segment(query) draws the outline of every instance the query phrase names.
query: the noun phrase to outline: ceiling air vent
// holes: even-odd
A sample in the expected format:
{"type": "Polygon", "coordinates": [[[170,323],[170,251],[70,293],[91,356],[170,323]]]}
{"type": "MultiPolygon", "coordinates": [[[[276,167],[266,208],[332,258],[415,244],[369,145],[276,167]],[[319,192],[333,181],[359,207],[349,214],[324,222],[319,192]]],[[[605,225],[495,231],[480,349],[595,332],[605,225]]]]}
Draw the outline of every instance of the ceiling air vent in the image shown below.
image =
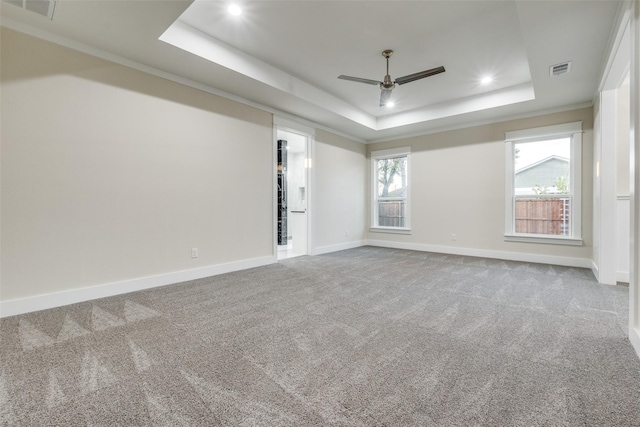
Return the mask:
{"type": "Polygon", "coordinates": [[[570,72],[571,68],[571,63],[572,62],[569,61],[554,65],[553,64],[550,68],[550,77],[556,77],[570,72]]]}
{"type": "Polygon", "coordinates": [[[48,18],[52,21],[56,2],[56,0],[2,0],[5,2],[35,13],[48,18]]]}

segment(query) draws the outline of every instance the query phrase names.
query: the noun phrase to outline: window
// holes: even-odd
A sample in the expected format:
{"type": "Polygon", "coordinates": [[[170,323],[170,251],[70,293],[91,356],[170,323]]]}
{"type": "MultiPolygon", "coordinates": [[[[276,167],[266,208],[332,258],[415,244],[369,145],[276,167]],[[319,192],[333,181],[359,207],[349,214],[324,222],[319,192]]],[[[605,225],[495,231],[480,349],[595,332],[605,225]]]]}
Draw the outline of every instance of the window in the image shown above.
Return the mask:
{"type": "Polygon", "coordinates": [[[406,147],[371,152],[372,166],[372,186],[373,196],[371,225],[374,231],[405,232],[410,232],[409,211],[409,179],[408,179],[410,148],[406,147]]]}
{"type": "Polygon", "coordinates": [[[505,239],[511,241],[554,243],[581,245],[581,160],[582,122],[566,124],[511,132],[506,132],[506,150],[505,239]]]}

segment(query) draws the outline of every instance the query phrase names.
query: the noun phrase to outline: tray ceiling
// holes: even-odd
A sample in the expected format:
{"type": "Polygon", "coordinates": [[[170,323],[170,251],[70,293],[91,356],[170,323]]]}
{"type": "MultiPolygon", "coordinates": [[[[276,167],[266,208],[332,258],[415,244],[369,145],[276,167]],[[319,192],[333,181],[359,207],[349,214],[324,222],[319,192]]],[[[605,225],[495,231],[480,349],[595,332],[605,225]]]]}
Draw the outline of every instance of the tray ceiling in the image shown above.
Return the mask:
{"type": "Polygon", "coordinates": [[[298,117],[367,142],[535,114],[590,105],[603,72],[606,52],[619,1],[243,1],[243,15],[233,16],[227,12],[228,2],[207,0],[185,1],[83,1],[58,1],[51,21],[2,2],[2,24],[103,56],[115,55],[201,88],[288,115],[298,117]],[[394,88],[392,97],[396,104],[393,108],[378,107],[380,92],[378,87],[336,79],[341,73],[381,81],[385,73],[384,49],[394,49],[389,66],[392,78],[443,65],[447,72],[394,88]],[[571,72],[555,77],[549,75],[549,66],[571,60],[571,72]],[[492,76],[491,83],[481,84],[482,77],[492,76]]]}

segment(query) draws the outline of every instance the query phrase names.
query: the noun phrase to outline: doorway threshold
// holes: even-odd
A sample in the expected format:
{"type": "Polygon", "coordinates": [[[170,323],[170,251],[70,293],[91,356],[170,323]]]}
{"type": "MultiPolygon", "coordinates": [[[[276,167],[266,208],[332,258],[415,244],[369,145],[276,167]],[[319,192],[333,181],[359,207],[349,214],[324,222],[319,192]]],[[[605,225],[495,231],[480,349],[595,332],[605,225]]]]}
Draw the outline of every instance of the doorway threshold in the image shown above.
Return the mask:
{"type": "Polygon", "coordinates": [[[280,260],[297,257],[299,256],[306,255],[302,253],[298,253],[293,250],[293,246],[294,245],[290,244],[288,245],[278,245],[277,248],[278,248],[277,253],[277,259],[280,260]]]}

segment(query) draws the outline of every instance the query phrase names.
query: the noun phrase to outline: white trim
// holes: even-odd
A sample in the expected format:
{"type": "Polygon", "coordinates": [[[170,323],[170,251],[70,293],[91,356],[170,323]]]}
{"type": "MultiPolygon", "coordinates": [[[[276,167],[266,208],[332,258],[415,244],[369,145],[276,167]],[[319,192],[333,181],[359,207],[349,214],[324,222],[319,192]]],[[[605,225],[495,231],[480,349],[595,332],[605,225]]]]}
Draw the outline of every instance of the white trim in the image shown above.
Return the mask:
{"type": "Polygon", "coordinates": [[[313,208],[314,208],[313,201],[315,186],[315,129],[311,128],[289,119],[274,115],[273,118],[273,131],[274,157],[272,161],[274,166],[273,189],[273,198],[274,224],[273,222],[274,250],[277,255],[277,166],[277,134],[278,130],[299,135],[306,139],[305,153],[306,155],[305,174],[306,182],[306,228],[307,234],[306,239],[307,243],[306,254],[312,254],[315,235],[313,208]]]}
{"type": "Polygon", "coordinates": [[[370,158],[373,159],[386,158],[390,158],[395,156],[399,157],[411,154],[411,149],[410,145],[405,147],[400,147],[381,150],[373,151],[370,152],[370,158]]]}
{"type": "MultiPolygon", "coordinates": [[[[276,256],[263,257],[158,275],[139,278],[78,289],[58,292],[0,302],[0,318],[53,308],[87,301],[139,291],[232,272],[269,265],[277,262],[276,256]]],[[[593,268],[592,262],[586,259],[479,249],[441,246],[437,245],[419,244],[368,239],[314,248],[312,255],[320,255],[369,245],[379,247],[478,257],[584,268],[593,268]]],[[[638,341],[638,350],[640,350],[640,335],[638,341]]]]}
{"type": "Polygon", "coordinates": [[[630,279],[630,274],[627,270],[627,272],[621,271],[617,271],[616,274],[616,282],[629,283],[630,279]]]}
{"type": "MultiPolygon", "coordinates": [[[[572,134],[570,145],[570,168],[571,180],[570,180],[572,200],[571,201],[571,239],[582,239],[582,205],[583,201],[582,192],[582,181],[583,177],[582,170],[582,147],[583,141],[582,136],[583,132],[581,130],[572,134]]],[[[581,127],[583,122],[579,122],[581,127]]]]}
{"type": "Polygon", "coordinates": [[[617,195],[616,212],[616,223],[617,227],[616,234],[616,255],[615,278],[616,282],[621,282],[630,283],[630,266],[631,258],[630,235],[630,225],[631,221],[630,214],[631,209],[630,200],[630,196],[626,195],[617,195]]]}
{"type": "Polygon", "coordinates": [[[278,262],[275,255],[256,258],[220,264],[204,267],[126,280],[82,288],[44,294],[31,297],[9,300],[0,302],[0,318],[58,307],[122,294],[184,282],[241,270],[264,266],[278,262]]]}
{"type": "Polygon", "coordinates": [[[512,252],[499,251],[483,249],[452,247],[436,245],[408,243],[379,240],[367,240],[366,244],[372,246],[411,250],[456,255],[496,259],[524,262],[547,264],[591,269],[592,265],[592,260],[584,258],[566,257],[547,255],[512,252]]]}
{"type": "Polygon", "coordinates": [[[582,246],[584,240],[580,239],[570,238],[565,238],[556,236],[546,235],[531,235],[509,234],[504,234],[504,241],[517,242],[534,243],[563,245],[582,246]]]}
{"type": "Polygon", "coordinates": [[[631,3],[631,32],[630,84],[631,102],[631,138],[630,143],[631,171],[632,175],[630,193],[631,216],[630,239],[631,255],[629,268],[630,272],[629,301],[629,337],[639,357],[640,357],[640,2],[636,0],[631,3]]]}
{"type": "Polygon", "coordinates": [[[637,354],[639,358],[640,356],[640,329],[637,329],[630,326],[629,329],[629,339],[637,354]]]}
{"type": "Polygon", "coordinates": [[[273,254],[277,259],[278,249],[278,245],[277,224],[278,220],[277,205],[278,196],[277,191],[278,182],[277,159],[277,144],[277,132],[278,130],[275,124],[275,116],[272,125],[272,156],[271,160],[272,170],[272,195],[271,199],[272,203],[272,238],[273,254]]]}
{"type": "Polygon", "coordinates": [[[403,146],[394,148],[372,151],[370,153],[370,192],[371,198],[370,215],[371,213],[370,222],[371,226],[370,230],[397,230],[401,234],[407,234],[411,226],[411,201],[410,197],[411,191],[411,182],[410,178],[411,172],[411,146],[403,146]],[[394,199],[404,200],[405,204],[405,218],[404,227],[381,227],[377,225],[378,219],[378,202],[380,199],[378,195],[377,176],[377,161],[387,159],[406,157],[406,192],[405,197],[398,197],[394,199]]]}
{"type": "Polygon", "coordinates": [[[311,136],[315,136],[315,129],[312,127],[306,126],[296,121],[274,114],[273,119],[273,123],[275,127],[281,130],[285,131],[299,134],[306,137],[311,136]]]}
{"type": "Polygon", "coordinates": [[[596,260],[591,260],[591,269],[597,281],[600,282],[599,277],[599,269],[597,263],[594,261],[596,260]]]}
{"type": "Polygon", "coordinates": [[[607,90],[600,93],[596,100],[597,106],[594,110],[594,140],[593,167],[595,172],[593,179],[593,238],[594,258],[600,269],[599,283],[612,285],[616,284],[616,273],[619,264],[628,254],[628,250],[621,252],[621,237],[618,233],[622,224],[618,224],[618,220],[621,213],[618,205],[616,188],[617,184],[617,152],[616,141],[620,138],[618,126],[618,97],[617,90],[607,90]]]}
{"type": "Polygon", "coordinates": [[[631,1],[627,0],[622,0],[619,4],[611,31],[609,36],[607,49],[608,55],[607,61],[604,62],[599,77],[600,84],[593,97],[594,102],[600,92],[618,88],[621,82],[621,75],[625,74],[629,69],[629,60],[631,48],[630,43],[630,35],[631,1]]]}
{"type": "Polygon", "coordinates": [[[413,232],[410,228],[390,227],[370,227],[369,231],[372,232],[377,233],[381,233],[402,234],[409,235],[413,232]]]}
{"type": "Polygon", "coordinates": [[[582,121],[567,123],[563,124],[541,127],[505,132],[505,136],[506,142],[511,142],[531,140],[546,139],[553,137],[561,138],[567,136],[571,136],[576,133],[582,133],[582,121]]]}
{"type": "Polygon", "coordinates": [[[315,180],[315,151],[316,143],[315,134],[307,138],[307,192],[306,196],[307,204],[307,253],[312,254],[314,250],[316,229],[315,226],[315,191],[316,187],[315,180]]]}
{"type": "Polygon", "coordinates": [[[316,249],[312,255],[319,255],[349,249],[365,246],[371,246],[398,249],[402,249],[426,252],[455,255],[524,262],[592,269],[594,265],[592,260],[584,258],[566,257],[536,254],[499,251],[483,249],[452,247],[436,245],[400,242],[370,239],[363,240],[321,247],[316,249]]]}
{"type": "Polygon", "coordinates": [[[505,222],[504,235],[511,235],[515,230],[514,221],[515,215],[515,161],[514,144],[505,140],[505,183],[504,204],[505,206],[504,217],[505,222]]]}
{"type": "Polygon", "coordinates": [[[366,245],[365,241],[360,240],[356,241],[348,242],[338,244],[330,245],[319,247],[314,248],[312,255],[320,255],[340,251],[360,247],[366,245]]]}
{"type": "Polygon", "coordinates": [[[538,243],[548,243],[574,245],[582,245],[582,121],[563,124],[505,132],[505,194],[504,198],[505,208],[505,241],[514,241],[538,243]],[[516,143],[533,142],[555,138],[566,138],[570,138],[570,192],[569,196],[571,200],[570,213],[570,219],[571,235],[564,238],[552,236],[546,241],[540,240],[540,236],[533,235],[529,236],[515,233],[515,182],[514,147],[516,143]]]}
{"type": "MultiPolygon", "coordinates": [[[[593,101],[582,102],[565,105],[559,107],[533,111],[529,112],[514,114],[505,114],[492,119],[480,120],[470,120],[468,122],[445,126],[439,126],[413,132],[408,132],[391,136],[370,139],[365,142],[367,144],[396,141],[421,136],[431,135],[433,134],[459,130],[482,126],[508,122],[525,118],[531,118],[552,115],[559,113],[593,107],[593,101]]],[[[472,116],[474,113],[470,113],[472,116]]]]}

